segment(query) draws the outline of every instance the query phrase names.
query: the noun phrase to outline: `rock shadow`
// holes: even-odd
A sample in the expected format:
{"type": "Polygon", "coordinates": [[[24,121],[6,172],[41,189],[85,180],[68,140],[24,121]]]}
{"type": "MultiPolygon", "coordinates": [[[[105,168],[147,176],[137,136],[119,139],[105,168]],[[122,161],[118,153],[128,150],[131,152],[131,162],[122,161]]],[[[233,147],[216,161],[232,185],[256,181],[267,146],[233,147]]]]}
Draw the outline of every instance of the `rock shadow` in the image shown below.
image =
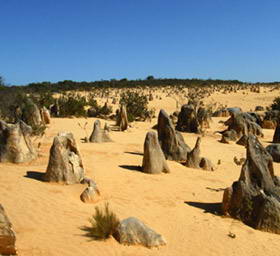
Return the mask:
{"type": "Polygon", "coordinates": [[[132,152],[128,151],[123,153],[135,155],[143,156],[143,153],[137,152],[132,152]]]}
{"type": "Polygon", "coordinates": [[[184,203],[197,208],[204,210],[204,213],[209,213],[220,216],[222,215],[222,203],[205,203],[201,202],[185,201],[184,203]]]}
{"type": "Polygon", "coordinates": [[[43,178],[45,173],[43,172],[31,171],[27,171],[25,176],[23,177],[33,179],[40,181],[44,181],[44,179],[43,178]]]}
{"type": "Polygon", "coordinates": [[[142,170],[141,166],[137,165],[120,165],[118,166],[124,169],[126,169],[131,171],[135,171],[142,172],[142,170]]]}

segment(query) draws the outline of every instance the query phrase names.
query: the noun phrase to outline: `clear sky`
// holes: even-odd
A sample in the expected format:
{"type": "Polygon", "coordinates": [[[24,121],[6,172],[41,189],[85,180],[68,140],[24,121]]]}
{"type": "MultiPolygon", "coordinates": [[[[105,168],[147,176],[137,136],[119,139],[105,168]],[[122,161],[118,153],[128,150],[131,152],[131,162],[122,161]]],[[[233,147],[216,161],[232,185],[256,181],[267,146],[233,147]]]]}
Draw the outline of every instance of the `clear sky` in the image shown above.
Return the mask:
{"type": "Polygon", "coordinates": [[[149,75],[159,78],[189,78],[238,79],[244,81],[280,81],[280,0],[112,0],[0,0],[0,75],[4,76],[6,83],[19,85],[33,82],[46,81],[54,82],[63,80],[90,81],[115,78],[144,79],[149,75]]]}

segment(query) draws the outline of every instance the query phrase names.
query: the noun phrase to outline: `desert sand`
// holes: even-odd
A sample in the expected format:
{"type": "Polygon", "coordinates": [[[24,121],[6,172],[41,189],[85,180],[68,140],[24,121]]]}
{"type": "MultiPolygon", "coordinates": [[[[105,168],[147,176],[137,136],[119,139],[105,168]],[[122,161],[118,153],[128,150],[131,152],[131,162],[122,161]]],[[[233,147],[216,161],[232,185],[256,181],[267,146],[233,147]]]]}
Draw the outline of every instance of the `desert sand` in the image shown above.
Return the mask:
{"type": "MultiPolygon", "coordinates": [[[[226,128],[218,121],[228,118],[214,118],[210,128],[202,139],[200,154],[210,159],[215,164],[221,160],[215,172],[210,172],[188,168],[176,162],[168,161],[171,173],[156,175],[145,174],[135,170],[142,162],[143,145],[146,134],[157,121],[156,117],[150,122],[134,122],[127,132],[111,131],[110,136],[114,142],[99,144],[83,143],[79,140],[86,135],[77,123],[89,123],[87,132],[90,134],[95,118],[52,118],[51,124],[43,138],[34,143],[41,142],[39,158],[27,164],[17,164],[0,163],[0,200],[10,219],[16,232],[18,253],[22,256],[86,256],[90,255],[101,256],[148,256],[219,255],[255,255],[279,255],[279,235],[259,231],[249,227],[239,221],[218,215],[223,193],[222,189],[231,185],[240,175],[241,166],[234,165],[233,158],[245,157],[245,148],[234,143],[230,144],[219,143],[220,135],[213,132],[226,128]],[[85,204],[78,198],[86,186],[81,184],[73,185],[64,185],[52,184],[40,181],[39,176],[46,171],[50,148],[54,136],[61,131],[69,131],[74,134],[80,150],[87,177],[95,180],[102,194],[101,200],[95,204],[85,204]],[[138,218],[166,238],[168,245],[151,249],[140,246],[126,246],[119,244],[114,238],[104,241],[93,241],[82,228],[90,225],[88,219],[93,215],[95,206],[103,206],[105,202],[109,202],[110,208],[122,219],[133,216],[138,218]],[[228,236],[229,231],[237,236],[233,238],[228,236]]],[[[245,111],[254,110],[256,105],[269,106],[280,91],[257,93],[245,91],[228,94],[216,93],[207,99],[207,103],[216,102],[232,107],[240,107],[245,111]]],[[[156,108],[156,114],[162,107],[169,113],[176,111],[176,99],[162,95],[162,100],[156,99],[149,105],[156,108]]],[[[182,133],[188,146],[193,147],[198,134],[182,133]]],[[[264,129],[263,145],[267,145],[271,142],[274,130],[264,129]]],[[[280,164],[273,163],[276,175],[280,175],[280,164]]],[[[101,120],[102,128],[105,120],[101,120]]]]}

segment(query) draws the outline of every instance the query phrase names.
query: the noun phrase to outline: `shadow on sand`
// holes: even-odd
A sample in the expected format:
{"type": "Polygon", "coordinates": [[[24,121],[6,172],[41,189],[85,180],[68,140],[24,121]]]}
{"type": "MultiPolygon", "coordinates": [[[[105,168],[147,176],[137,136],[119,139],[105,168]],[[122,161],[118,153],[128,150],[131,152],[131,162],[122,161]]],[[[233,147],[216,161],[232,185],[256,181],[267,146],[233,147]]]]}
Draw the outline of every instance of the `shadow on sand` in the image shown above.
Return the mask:
{"type": "Polygon", "coordinates": [[[222,215],[222,203],[207,203],[197,202],[189,201],[185,201],[184,203],[197,208],[204,210],[205,213],[210,213],[216,215],[222,215]]]}
{"type": "Polygon", "coordinates": [[[137,171],[142,172],[142,170],[141,166],[133,165],[120,165],[118,166],[124,169],[126,169],[132,171],[137,171]]]}
{"type": "Polygon", "coordinates": [[[45,173],[44,172],[28,171],[27,171],[25,176],[24,177],[37,180],[40,181],[44,181],[43,178],[45,173]]]}
{"type": "Polygon", "coordinates": [[[143,156],[143,153],[137,152],[132,152],[128,151],[123,153],[135,155],[143,156]]]}

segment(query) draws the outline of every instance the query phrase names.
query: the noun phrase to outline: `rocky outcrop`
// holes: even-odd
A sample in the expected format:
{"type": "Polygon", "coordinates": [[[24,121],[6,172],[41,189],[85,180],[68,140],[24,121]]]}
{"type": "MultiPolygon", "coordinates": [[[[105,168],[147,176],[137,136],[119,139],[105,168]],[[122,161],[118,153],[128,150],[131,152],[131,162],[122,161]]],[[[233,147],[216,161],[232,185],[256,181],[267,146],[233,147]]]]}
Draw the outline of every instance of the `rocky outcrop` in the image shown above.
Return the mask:
{"type": "Polygon", "coordinates": [[[0,121],[0,162],[9,162],[16,163],[29,162],[37,157],[37,153],[33,146],[32,142],[30,137],[32,133],[32,128],[24,123],[23,121],[19,121],[18,123],[14,124],[10,124],[3,122],[5,121],[0,121]]]}
{"type": "Polygon", "coordinates": [[[54,139],[53,144],[50,150],[50,155],[47,170],[44,176],[44,180],[50,182],[55,182],[67,184],[72,184],[79,183],[84,177],[84,170],[80,154],[78,149],[74,138],[72,133],[63,132],[65,133],[59,133],[54,139]]]}
{"type": "Polygon", "coordinates": [[[104,131],[101,127],[101,124],[99,120],[96,120],[94,123],[94,127],[91,135],[89,139],[90,142],[95,143],[111,142],[112,141],[108,133],[104,128],[104,131]]]}
{"type": "Polygon", "coordinates": [[[121,221],[117,228],[115,236],[118,241],[122,244],[129,245],[142,245],[149,248],[153,247],[157,247],[162,245],[166,245],[166,242],[164,238],[153,230],[148,227],[142,222],[138,219],[133,217],[131,217],[121,221]]]}
{"type": "Polygon", "coordinates": [[[158,174],[162,172],[166,173],[170,172],[169,168],[166,161],[165,157],[162,151],[158,141],[157,134],[154,132],[148,132],[145,139],[144,146],[144,153],[142,167],[142,171],[145,173],[154,174],[158,174]]]}
{"type": "Polygon", "coordinates": [[[270,155],[260,143],[255,135],[250,134],[248,137],[247,148],[247,155],[245,163],[242,167],[240,176],[238,181],[234,182],[231,187],[225,190],[223,200],[223,210],[224,214],[229,215],[242,221],[246,224],[254,228],[266,231],[280,234],[280,189],[278,180],[274,173],[272,157],[270,155]]]}
{"type": "Polygon", "coordinates": [[[17,254],[15,245],[16,239],[15,233],[14,232],[12,228],[12,225],[8,218],[2,205],[0,203],[0,255],[15,255],[17,254]]]}
{"type": "Polygon", "coordinates": [[[158,118],[158,126],[157,124],[158,137],[161,148],[164,154],[166,159],[170,160],[179,161],[185,161],[187,157],[187,153],[191,150],[187,144],[186,144],[182,135],[177,131],[175,131],[175,129],[168,115],[164,110],[160,110],[158,118]]]}

